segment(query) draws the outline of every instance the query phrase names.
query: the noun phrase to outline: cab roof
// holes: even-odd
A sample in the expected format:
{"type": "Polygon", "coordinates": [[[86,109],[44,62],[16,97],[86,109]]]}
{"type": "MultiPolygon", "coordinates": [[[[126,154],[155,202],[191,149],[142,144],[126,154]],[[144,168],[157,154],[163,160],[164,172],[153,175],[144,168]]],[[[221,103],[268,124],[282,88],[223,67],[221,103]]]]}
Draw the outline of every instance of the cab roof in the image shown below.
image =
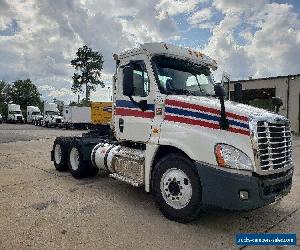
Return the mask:
{"type": "Polygon", "coordinates": [[[180,47],[174,45],[161,42],[162,43],[148,43],[142,44],[137,48],[132,49],[125,51],[120,54],[118,58],[121,60],[138,54],[145,53],[151,56],[158,55],[164,55],[180,59],[187,60],[198,65],[202,65],[210,67],[213,71],[217,69],[217,62],[208,56],[202,53],[189,48],[180,47]]]}

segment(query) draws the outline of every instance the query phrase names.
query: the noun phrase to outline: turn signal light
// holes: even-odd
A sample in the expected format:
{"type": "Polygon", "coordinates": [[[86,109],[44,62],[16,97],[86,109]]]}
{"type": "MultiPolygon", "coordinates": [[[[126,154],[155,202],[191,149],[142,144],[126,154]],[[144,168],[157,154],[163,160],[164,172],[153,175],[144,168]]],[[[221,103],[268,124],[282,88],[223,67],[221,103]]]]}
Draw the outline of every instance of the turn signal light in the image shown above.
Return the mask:
{"type": "Polygon", "coordinates": [[[217,162],[219,166],[223,167],[227,166],[226,165],[225,161],[222,155],[222,146],[219,144],[218,144],[215,149],[215,153],[217,162]]]}

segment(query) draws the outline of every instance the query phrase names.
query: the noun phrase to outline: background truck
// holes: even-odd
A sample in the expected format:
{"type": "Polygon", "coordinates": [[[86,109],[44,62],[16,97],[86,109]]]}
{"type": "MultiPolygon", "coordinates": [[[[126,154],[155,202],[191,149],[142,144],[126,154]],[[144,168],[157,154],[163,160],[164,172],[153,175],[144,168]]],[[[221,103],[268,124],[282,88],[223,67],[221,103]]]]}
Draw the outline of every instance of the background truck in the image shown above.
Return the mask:
{"type": "Polygon", "coordinates": [[[292,152],[290,123],[286,118],[277,114],[235,102],[225,100],[226,93],[222,85],[213,81],[212,73],[217,67],[216,62],[200,52],[163,43],[150,43],[114,56],[116,63],[116,72],[113,78],[113,103],[112,122],[109,130],[92,131],[79,137],[58,137],[54,142],[51,158],[54,162],[55,168],[60,171],[69,170],[76,179],[95,175],[99,169],[109,172],[111,177],[137,187],[142,186],[146,192],[151,192],[158,207],[167,218],[180,222],[187,222],[196,218],[204,207],[215,206],[231,210],[248,210],[264,206],[287,194],[291,189],[293,172],[292,152]]]}
{"type": "Polygon", "coordinates": [[[63,117],[59,115],[59,111],[57,108],[57,104],[53,103],[49,103],[45,102],[44,105],[44,114],[43,118],[42,125],[48,127],[62,127],[63,125],[63,117]]]}
{"type": "Polygon", "coordinates": [[[8,111],[7,122],[10,123],[24,123],[25,120],[22,114],[22,112],[20,108],[20,105],[16,104],[8,104],[8,111]]]}
{"type": "Polygon", "coordinates": [[[86,107],[68,106],[64,106],[63,109],[63,114],[64,126],[67,128],[79,128],[83,129],[84,128],[88,128],[91,123],[91,107],[86,107]]]}
{"type": "Polygon", "coordinates": [[[36,106],[27,106],[27,123],[31,123],[35,125],[40,125],[42,121],[43,117],[41,114],[40,109],[36,106]]]}

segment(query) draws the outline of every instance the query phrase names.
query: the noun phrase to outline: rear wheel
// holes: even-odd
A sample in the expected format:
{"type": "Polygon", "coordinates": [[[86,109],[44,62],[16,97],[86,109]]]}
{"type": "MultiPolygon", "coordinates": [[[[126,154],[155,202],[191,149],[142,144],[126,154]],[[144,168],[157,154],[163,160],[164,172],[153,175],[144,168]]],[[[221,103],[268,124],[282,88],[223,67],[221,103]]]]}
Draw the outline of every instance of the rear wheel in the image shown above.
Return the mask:
{"type": "Polygon", "coordinates": [[[53,156],[54,163],[56,170],[61,171],[67,171],[68,169],[68,148],[69,150],[68,144],[69,142],[67,138],[57,138],[54,143],[53,148],[53,156]]]}
{"type": "Polygon", "coordinates": [[[93,166],[90,160],[84,160],[80,144],[80,142],[76,142],[76,141],[72,143],[70,150],[70,151],[68,163],[69,167],[71,173],[74,178],[80,179],[93,176],[97,174],[99,169],[93,166]]]}
{"type": "Polygon", "coordinates": [[[161,211],[168,219],[183,223],[191,221],[197,218],[201,211],[201,186],[200,179],[192,161],[191,161],[185,156],[178,154],[169,154],[161,159],[156,166],[153,173],[153,193],[156,204],[161,211]]]}

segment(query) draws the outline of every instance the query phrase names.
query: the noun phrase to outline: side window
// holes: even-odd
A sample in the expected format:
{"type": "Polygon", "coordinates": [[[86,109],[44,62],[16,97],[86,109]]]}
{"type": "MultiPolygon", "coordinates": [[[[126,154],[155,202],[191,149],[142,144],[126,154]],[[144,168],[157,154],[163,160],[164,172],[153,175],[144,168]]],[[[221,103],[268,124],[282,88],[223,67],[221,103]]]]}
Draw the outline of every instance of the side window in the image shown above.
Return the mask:
{"type": "Polygon", "coordinates": [[[133,82],[134,92],[133,96],[137,96],[144,97],[148,96],[150,89],[150,83],[147,71],[144,63],[138,62],[139,63],[135,63],[132,65],[133,69],[133,82]]]}

